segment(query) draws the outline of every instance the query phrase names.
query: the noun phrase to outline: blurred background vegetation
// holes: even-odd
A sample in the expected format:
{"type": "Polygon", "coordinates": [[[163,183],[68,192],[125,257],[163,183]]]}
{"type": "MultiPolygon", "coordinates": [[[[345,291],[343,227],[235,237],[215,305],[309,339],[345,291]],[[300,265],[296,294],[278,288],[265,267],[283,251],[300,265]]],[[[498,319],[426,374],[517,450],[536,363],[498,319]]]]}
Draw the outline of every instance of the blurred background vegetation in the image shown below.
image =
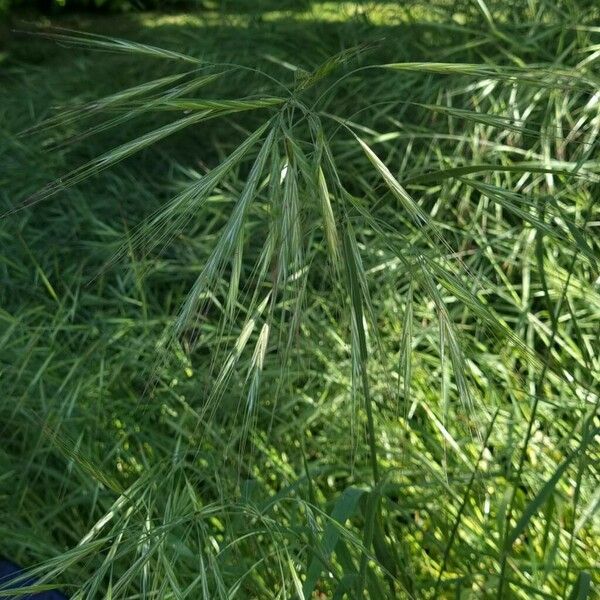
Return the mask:
{"type": "Polygon", "coordinates": [[[2,0],[0,6],[6,15],[9,11],[24,10],[40,11],[44,13],[57,13],[69,11],[90,11],[121,12],[158,9],[166,10],[175,8],[186,9],[202,7],[200,0],[2,0]]]}

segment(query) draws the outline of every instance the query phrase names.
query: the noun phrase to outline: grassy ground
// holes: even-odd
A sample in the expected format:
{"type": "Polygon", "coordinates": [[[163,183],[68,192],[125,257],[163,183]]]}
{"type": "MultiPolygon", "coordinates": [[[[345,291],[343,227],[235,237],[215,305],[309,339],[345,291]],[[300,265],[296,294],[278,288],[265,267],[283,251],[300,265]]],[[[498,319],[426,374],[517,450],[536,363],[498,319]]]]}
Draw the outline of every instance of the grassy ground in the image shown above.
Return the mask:
{"type": "MultiPolygon", "coordinates": [[[[222,4],[194,14],[61,17],[52,24],[125,38],[186,55],[89,38],[7,34],[0,66],[0,294],[0,464],[0,553],[28,567],[41,582],[59,586],[73,598],[593,598],[599,584],[599,400],[598,141],[598,13],[583,2],[535,3],[413,3],[308,3],[289,11],[278,5],[222,4]],[[95,105],[89,103],[128,88],[178,74],[182,77],[95,105]],[[141,135],[182,119],[192,123],[148,145],[141,135]]],[[[14,28],[49,32],[40,21],[14,28]]]]}

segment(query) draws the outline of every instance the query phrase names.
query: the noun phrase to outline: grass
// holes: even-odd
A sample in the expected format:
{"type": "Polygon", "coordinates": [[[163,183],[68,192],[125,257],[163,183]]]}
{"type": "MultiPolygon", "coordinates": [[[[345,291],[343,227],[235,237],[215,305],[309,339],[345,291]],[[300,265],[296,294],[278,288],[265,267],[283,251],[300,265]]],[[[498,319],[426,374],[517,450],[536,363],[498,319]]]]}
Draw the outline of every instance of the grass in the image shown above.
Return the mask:
{"type": "Polygon", "coordinates": [[[10,35],[2,62],[0,99],[1,373],[3,394],[0,493],[0,552],[28,567],[38,587],[56,586],[77,598],[593,598],[599,584],[598,464],[599,404],[598,138],[598,14],[580,2],[431,4],[315,3],[294,11],[266,5],[261,13],[228,3],[191,15],[132,15],[116,18],[63,17],[53,24],[94,34],[21,25],[42,35],[10,35]]]}

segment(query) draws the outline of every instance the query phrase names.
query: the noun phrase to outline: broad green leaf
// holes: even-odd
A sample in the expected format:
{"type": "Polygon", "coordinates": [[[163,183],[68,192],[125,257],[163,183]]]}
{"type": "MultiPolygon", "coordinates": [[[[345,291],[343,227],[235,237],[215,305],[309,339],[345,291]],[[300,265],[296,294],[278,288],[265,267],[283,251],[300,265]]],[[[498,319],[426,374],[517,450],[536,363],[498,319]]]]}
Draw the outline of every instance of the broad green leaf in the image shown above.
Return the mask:
{"type": "MultiPolygon", "coordinates": [[[[308,568],[306,579],[303,586],[303,590],[305,598],[310,598],[315,590],[318,580],[321,575],[324,565],[321,559],[328,560],[340,538],[340,534],[337,526],[332,523],[327,523],[323,535],[319,549],[315,549],[318,553],[312,560],[308,568]]],[[[360,499],[365,492],[359,489],[351,487],[344,490],[335,504],[330,516],[331,520],[341,526],[356,513],[360,499]]]]}
{"type": "Polygon", "coordinates": [[[591,589],[591,575],[586,571],[581,571],[578,576],[577,580],[573,587],[570,595],[569,596],[569,600],[587,600],[589,596],[591,589]]]}

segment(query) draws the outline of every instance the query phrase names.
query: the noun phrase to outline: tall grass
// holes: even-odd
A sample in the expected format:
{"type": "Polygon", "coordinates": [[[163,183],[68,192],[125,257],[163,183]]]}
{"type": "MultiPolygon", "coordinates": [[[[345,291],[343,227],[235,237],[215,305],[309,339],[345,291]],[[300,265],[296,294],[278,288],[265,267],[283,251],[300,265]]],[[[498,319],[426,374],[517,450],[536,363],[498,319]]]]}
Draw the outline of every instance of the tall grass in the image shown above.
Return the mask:
{"type": "Polygon", "coordinates": [[[2,552],[27,565],[39,588],[57,585],[76,598],[592,598],[598,581],[599,283],[598,263],[599,95],[597,10],[583,2],[475,3],[459,4],[320,3],[289,13],[270,6],[258,16],[234,6],[197,16],[137,17],[154,27],[130,40],[63,29],[43,29],[15,44],[0,105],[4,111],[2,257],[2,451],[2,552]],[[30,55],[56,47],[43,69],[18,59],[22,42],[30,55]],[[47,97],[64,106],[49,112],[47,97]]]}

